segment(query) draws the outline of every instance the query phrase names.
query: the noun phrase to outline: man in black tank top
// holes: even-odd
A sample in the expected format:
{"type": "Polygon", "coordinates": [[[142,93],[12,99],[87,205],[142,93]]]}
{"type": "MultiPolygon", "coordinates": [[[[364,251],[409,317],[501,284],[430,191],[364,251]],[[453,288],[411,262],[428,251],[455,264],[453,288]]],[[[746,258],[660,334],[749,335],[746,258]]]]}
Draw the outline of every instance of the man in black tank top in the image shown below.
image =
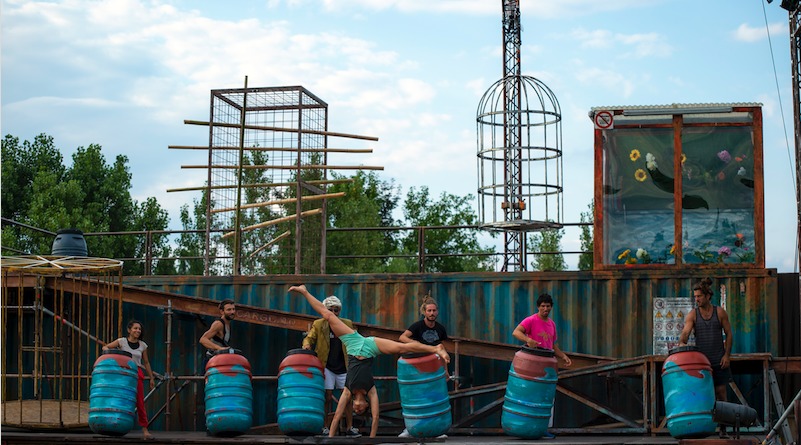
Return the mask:
{"type": "MultiPolygon", "coordinates": [[[[712,294],[711,285],[711,279],[707,278],[694,286],[693,292],[697,307],[695,310],[689,312],[685,318],[685,324],[680,336],[679,345],[683,346],[687,345],[690,333],[694,331],[696,340],[696,347],[710,360],[715,391],[716,400],[727,401],[727,385],[732,377],[730,365],[730,356],[733,340],[728,314],[722,307],[713,305],[711,301],[712,294]]],[[[720,428],[720,437],[727,437],[725,427],[721,423],[720,428]]]]}
{"type": "Polygon", "coordinates": [[[236,315],[236,307],[233,300],[227,299],[220,302],[219,307],[221,317],[214,321],[207,331],[203,334],[199,341],[201,345],[205,347],[208,351],[207,356],[215,351],[229,349],[229,344],[231,332],[230,324],[236,315]]]}

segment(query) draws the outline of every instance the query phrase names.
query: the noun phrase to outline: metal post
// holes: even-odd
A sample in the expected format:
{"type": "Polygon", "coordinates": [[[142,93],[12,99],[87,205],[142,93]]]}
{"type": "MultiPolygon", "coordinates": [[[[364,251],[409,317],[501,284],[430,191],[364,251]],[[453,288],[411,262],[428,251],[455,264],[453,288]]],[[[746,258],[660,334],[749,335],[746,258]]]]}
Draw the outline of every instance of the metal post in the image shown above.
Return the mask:
{"type": "Polygon", "coordinates": [[[170,431],[170,418],[171,414],[170,409],[171,393],[172,389],[171,358],[172,354],[171,347],[172,308],[171,298],[167,303],[167,308],[165,312],[165,316],[167,320],[166,327],[166,342],[165,340],[166,348],[165,370],[166,386],[166,396],[167,400],[165,404],[165,431],[170,431]]]}

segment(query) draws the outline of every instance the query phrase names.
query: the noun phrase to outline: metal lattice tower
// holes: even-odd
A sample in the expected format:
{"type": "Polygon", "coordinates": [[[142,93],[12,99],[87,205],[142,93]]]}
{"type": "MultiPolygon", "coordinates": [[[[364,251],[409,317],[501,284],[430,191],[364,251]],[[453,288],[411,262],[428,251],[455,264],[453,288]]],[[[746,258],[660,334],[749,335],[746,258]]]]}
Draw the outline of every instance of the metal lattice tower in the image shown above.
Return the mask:
{"type": "Polygon", "coordinates": [[[532,77],[521,75],[520,59],[521,35],[519,0],[503,0],[503,43],[504,77],[489,88],[480,101],[477,114],[479,224],[486,229],[504,231],[504,254],[503,271],[527,270],[526,232],[562,227],[562,208],[561,111],[555,95],[545,84],[532,77]]]}

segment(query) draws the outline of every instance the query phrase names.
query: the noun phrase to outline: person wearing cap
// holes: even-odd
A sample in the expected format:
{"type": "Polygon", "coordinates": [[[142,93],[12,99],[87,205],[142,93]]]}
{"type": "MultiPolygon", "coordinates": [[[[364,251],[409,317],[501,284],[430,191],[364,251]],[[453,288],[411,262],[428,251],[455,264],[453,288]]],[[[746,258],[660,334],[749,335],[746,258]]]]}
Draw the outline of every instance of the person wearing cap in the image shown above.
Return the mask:
{"type": "MultiPolygon", "coordinates": [[[[333,394],[334,389],[344,389],[347,373],[347,349],[340,339],[331,331],[329,323],[324,317],[314,321],[302,344],[303,349],[310,350],[314,347],[314,351],[323,365],[325,381],[325,409],[326,417],[331,411],[332,400],[336,400],[333,394]]],[[[339,317],[342,307],[341,299],[333,295],[323,299],[323,305],[343,322],[348,328],[355,329],[351,320],[339,317]]],[[[349,437],[361,437],[359,430],[353,427],[352,408],[346,411],[346,424],[345,435],[349,437]]],[[[329,429],[325,426],[321,434],[328,435],[329,429]]]]}

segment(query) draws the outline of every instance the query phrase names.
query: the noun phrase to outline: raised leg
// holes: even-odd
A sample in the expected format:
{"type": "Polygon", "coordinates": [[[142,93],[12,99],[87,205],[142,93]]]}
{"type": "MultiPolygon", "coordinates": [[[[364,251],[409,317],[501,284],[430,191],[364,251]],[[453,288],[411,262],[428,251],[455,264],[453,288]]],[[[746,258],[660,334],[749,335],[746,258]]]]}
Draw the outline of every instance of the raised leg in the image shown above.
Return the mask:
{"type": "Polygon", "coordinates": [[[299,293],[306,298],[316,312],[318,312],[322,317],[328,321],[331,331],[338,337],[355,332],[354,330],[345,325],[334,313],[329,310],[315,297],[309,293],[304,284],[299,286],[293,286],[289,288],[290,292],[295,292],[299,293]]]}

